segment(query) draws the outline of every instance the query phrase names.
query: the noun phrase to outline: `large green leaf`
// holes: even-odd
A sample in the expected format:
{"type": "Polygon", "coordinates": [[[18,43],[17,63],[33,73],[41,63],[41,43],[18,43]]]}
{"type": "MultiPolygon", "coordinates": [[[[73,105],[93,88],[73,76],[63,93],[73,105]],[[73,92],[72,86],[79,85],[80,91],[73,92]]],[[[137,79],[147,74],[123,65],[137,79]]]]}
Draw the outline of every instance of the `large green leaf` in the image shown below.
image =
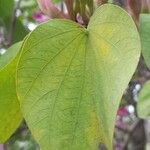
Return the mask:
{"type": "Polygon", "coordinates": [[[108,4],[97,9],[90,21],[87,29],[71,21],[65,20],[52,20],[39,26],[32,32],[24,43],[17,71],[17,91],[23,113],[23,114],[32,133],[40,145],[42,150],[98,150],[98,145],[103,142],[108,149],[112,149],[112,144],[113,132],[115,121],[116,112],[122,95],[130,80],[134,72],[138,62],[140,54],[140,41],[137,29],[130,16],[120,8],[114,5],[108,4]]]}
{"type": "Polygon", "coordinates": [[[0,56],[0,143],[3,143],[9,138],[19,125],[22,119],[22,116],[20,110],[19,102],[17,98],[16,89],[15,76],[16,66],[18,58],[17,56],[21,45],[21,43],[18,43],[8,49],[6,53],[2,56],[0,56]]]}
{"type": "Polygon", "coordinates": [[[138,99],[137,108],[138,116],[141,118],[146,119],[150,119],[150,108],[149,110],[150,106],[150,81],[147,81],[144,85],[142,89],[139,94],[138,99]]]}
{"type": "Polygon", "coordinates": [[[142,53],[144,57],[145,61],[145,62],[150,69],[150,14],[141,14],[140,17],[140,33],[142,48],[142,53]]]}

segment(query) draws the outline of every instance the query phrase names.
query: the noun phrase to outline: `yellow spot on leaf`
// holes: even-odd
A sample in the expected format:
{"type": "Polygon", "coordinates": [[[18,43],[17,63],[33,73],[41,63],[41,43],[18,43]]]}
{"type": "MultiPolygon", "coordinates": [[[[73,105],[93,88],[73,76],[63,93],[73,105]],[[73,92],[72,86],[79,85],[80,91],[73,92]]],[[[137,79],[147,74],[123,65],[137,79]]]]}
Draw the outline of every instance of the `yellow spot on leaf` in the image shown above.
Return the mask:
{"type": "Polygon", "coordinates": [[[100,141],[100,136],[99,138],[100,133],[98,120],[95,112],[92,112],[90,118],[90,123],[89,121],[90,125],[89,127],[86,131],[87,135],[87,140],[90,145],[95,145],[96,144],[97,145],[100,141]]]}

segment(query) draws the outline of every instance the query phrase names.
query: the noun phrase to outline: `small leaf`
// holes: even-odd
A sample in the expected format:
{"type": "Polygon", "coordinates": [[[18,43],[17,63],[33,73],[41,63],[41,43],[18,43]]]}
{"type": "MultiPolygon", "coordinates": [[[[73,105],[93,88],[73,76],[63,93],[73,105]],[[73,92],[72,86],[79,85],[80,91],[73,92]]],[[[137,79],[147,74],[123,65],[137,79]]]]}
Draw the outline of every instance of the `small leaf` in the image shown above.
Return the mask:
{"type": "Polygon", "coordinates": [[[22,119],[22,116],[20,110],[19,102],[17,98],[16,91],[15,74],[17,61],[18,59],[18,54],[21,44],[22,43],[17,43],[8,49],[6,53],[4,55],[0,56],[0,143],[3,143],[12,135],[19,125],[22,119]]]}
{"type": "Polygon", "coordinates": [[[142,53],[145,60],[146,65],[150,68],[150,14],[141,14],[140,17],[140,33],[142,48],[142,53]]]}
{"type": "Polygon", "coordinates": [[[123,93],[135,70],[140,56],[140,41],[137,29],[132,19],[127,13],[117,6],[109,4],[106,4],[97,9],[90,21],[89,25],[86,29],[71,21],[65,20],[52,20],[37,27],[29,36],[24,43],[22,49],[22,53],[18,67],[17,76],[17,90],[23,114],[32,133],[40,145],[42,150],[98,150],[99,144],[102,143],[110,150],[112,147],[113,131],[115,122],[115,118],[119,103],[123,93]]]}
{"type": "Polygon", "coordinates": [[[147,81],[144,85],[142,89],[139,94],[138,99],[137,108],[138,116],[141,118],[146,119],[150,119],[150,108],[149,110],[150,106],[150,81],[147,81]]]}

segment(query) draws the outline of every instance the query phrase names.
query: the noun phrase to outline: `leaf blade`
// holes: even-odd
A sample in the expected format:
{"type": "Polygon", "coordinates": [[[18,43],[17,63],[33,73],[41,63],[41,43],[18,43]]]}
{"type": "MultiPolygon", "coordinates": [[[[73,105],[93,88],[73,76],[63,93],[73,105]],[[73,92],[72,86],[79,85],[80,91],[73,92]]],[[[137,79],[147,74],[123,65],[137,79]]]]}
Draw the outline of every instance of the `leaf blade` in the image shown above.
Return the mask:
{"type": "Polygon", "coordinates": [[[150,117],[150,113],[149,109],[150,105],[150,91],[149,93],[150,89],[150,81],[147,81],[144,85],[138,96],[137,108],[138,116],[143,119],[149,119],[150,117]]]}
{"type": "Polygon", "coordinates": [[[149,49],[150,45],[150,39],[149,41],[150,37],[150,31],[149,33],[150,27],[150,15],[148,14],[141,14],[140,17],[140,33],[142,48],[142,53],[146,64],[150,69],[150,58],[149,60],[150,56],[150,47],[149,49]]]}
{"type": "Polygon", "coordinates": [[[33,31],[25,42],[23,48],[23,52],[18,66],[17,81],[18,94],[23,112],[25,118],[33,134],[39,143],[42,149],[46,150],[50,148],[56,150],[62,149],[67,150],[73,149],[74,150],[81,149],[85,150],[98,149],[99,144],[103,143],[108,149],[112,149],[112,141],[115,118],[120,99],[137,65],[140,54],[140,42],[137,30],[131,18],[126,13],[116,6],[110,5],[102,5],[96,12],[88,28],[84,29],[75,23],[63,20],[54,20],[46,23],[40,26],[34,31],[33,31]],[[99,28],[94,26],[94,19],[97,23],[102,17],[104,22],[115,20],[119,25],[119,29],[112,24],[112,26],[103,27],[99,28]],[[108,42],[110,41],[117,45],[115,42],[120,39],[122,39],[121,43],[118,44],[122,50],[117,49],[108,42]],[[107,38],[102,37],[100,40],[94,32],[102,33],[105,29],[103,33],[107,38]],[[126,23],[123,26],[122,23],[119,24],[120,19],[126,19],[126,23]],[[128,23],[131,29],[125,33],[123,28],[127,29],[128,23]],[[118,20],[115,15],[111,16],[115,11],[115,14],[120,14],[120,18],[118,20]],[[126,50],[126,45],[129,44],[128,50],[126,50]],[[107,35],[109,30],[112,35],[107,35]],[[113,41],[110,40],[112,36],[114,37],[113,41]],[[130,63],[131,68],[127,68],[130,63]],[[104,11],[103,14],[98,11],[104,11]],[[128,65],[127,65],[123,62],[128,62],[128,65]],[[118,79],[121,85],[118,85],[118,79]],[[118,70],[122,71],[121,74],[118,70]],[[114,36],[120,34],[116,37],[114,36]],[[130,44],[130,39],[132,44],[130,44]]]}
{"type": "Polygon", "coordinates": [[[116,113],[119,103],[124,91],[128,84],[135,70],[132,68],[136,68],[138,60],[140,56],[140,48],[141,50],[140,40],[137,29],[133,21],[129,15],[123,10],[122,10],[117,6],[109,4],[101,6],[101,9],[98,9],[92,17],[88,26],[88,29],[91,36],[91,44],[95,53],[98,64],[99,64],[97,69],[99,73],[99,77],[101,80],[97,83],[101,83],[99,84],[97,89],[101,89],[101,94],[98,96],[102,98],[99,101],[99,107],[102,111],[99,114],[101,125],[102,131],[104,131],[103,136],[105,145],[109,145],[108,149],[111,149],[111,144],[113,137],[113,130],[115,123],[115,119],[116,113]],[[127,63],[131,65],[129,69],[127,63]],[[114,6],[111,8],[110,10],[110,6],[114,6]],[[136,45],[132,43],[138,43],[136,45]],[[113,104],[113,109],[111,108],[113,104]]]}
{"type": "Polygon", "coordinates": [[[0,74],[0,143],[3,143],[10,137],[20,124],[22,120],[22,115],[20,111],[20,107],[16,92],[15,74],[16,66],[18,58],[19,48],[20,50],[21,43],[18,43],[13,46],[9,48],[4,56],[0,56],[2,57],[0,60],[1,65],[0,74]]]}

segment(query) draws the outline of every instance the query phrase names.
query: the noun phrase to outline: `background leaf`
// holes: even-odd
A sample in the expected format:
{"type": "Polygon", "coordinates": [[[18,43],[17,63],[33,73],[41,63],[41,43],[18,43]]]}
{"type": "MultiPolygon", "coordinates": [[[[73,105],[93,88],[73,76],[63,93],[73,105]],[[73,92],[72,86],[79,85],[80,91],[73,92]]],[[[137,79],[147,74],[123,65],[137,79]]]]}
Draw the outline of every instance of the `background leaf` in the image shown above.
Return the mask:
{"type": "Polygon", "coordinates": [[[141,14],[140,17],[140,34],[142,46],[142,53],[144,57],[146,65],[150,68],[150,14],[141,14]]]}
{"type": "Polygon", "coordinates": [[[137,108],[138,116],[141,118],[146,119],[150,119],[150,108],[149,110],[150,106],[150,81],[147,81],[144,85],[142,89],[139,94],[138,99],[137,108]]]}
{"type": "Polygon", "coordinates": [[[140,54],[140,39],[135,24],[125,11],[116,6],[108,4],[109,5],[104,5],[97,9],[92,18],[87,29],[83,28],[74,22],[63,20],[52,20],[41,25],[34,30],[23,44],[23,50],[18,67],[17,76],[17,86],[18,96],[21,103],[23,114],[32,133],[40,145],[42,150],[52,149],[50,150],[94,150],[98,149],[100,143],[104,143],[108,150],[112,149],[112,145],[113,131],[115,122],[115,118],[121,97],[136,68],[140,54]]]}
{"type": "Polygon", "coordinates": [[[20,110],[19,102],[17,98],[16,91],[15,74],[17,61],[18,59],[18,53],[20,49],[21,43],[17,43],[8,49],[6,53],[4,55],[0,56],[0,143],[4,143],[13,133],[20,124],[22,117],[20,110]]]}
{"type": "Polygon", "coordinates": [[[24,39],[25,37],[29,32],[25,27],[20,19],[18,18],[16,21],[16,22],[15,28],[13,32],[13,36],[12,40],[13,38],[13,43],[15,43],[19,41],[24,39]]]}
{"type": "Polygon", "coordinates": [[[4,69],[5,68],[7,68],[5,67],[11,63],[9,62],[12,62],[15,58],[18,53],[19,49],[18,50],[18,45],[20,46],[22,44],[19,44],[15,45],[11,48],[10,47],[4,55],[0,55],[0,71],[4,69]]]}

